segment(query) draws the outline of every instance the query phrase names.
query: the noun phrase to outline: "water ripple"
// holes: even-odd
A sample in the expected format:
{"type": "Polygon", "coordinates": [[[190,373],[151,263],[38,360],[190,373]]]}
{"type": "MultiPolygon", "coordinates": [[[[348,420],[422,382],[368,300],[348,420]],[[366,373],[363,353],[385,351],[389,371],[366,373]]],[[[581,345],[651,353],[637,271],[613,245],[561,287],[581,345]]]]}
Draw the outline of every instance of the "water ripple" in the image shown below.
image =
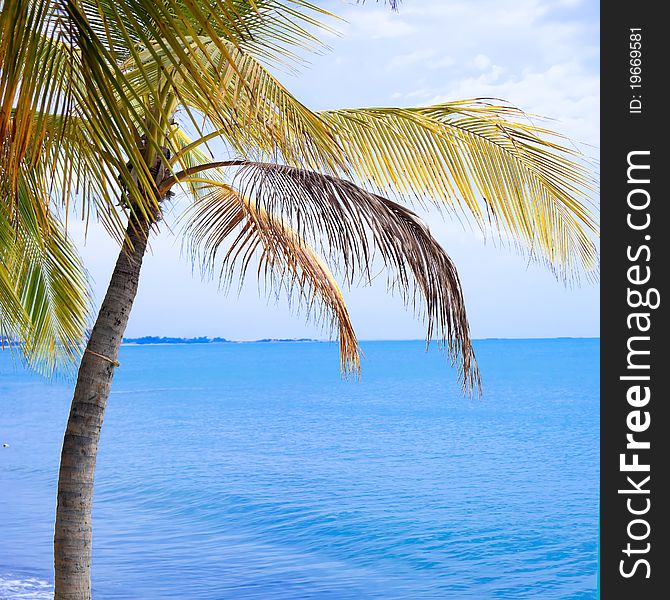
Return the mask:
{"type": "MultiPolygon", "coordinates": [[[[423,343],[367,343],[362,383],[340,382],[336,347],[328,344],[224,345],[126,348],[109,406],[100,446],[94,507],[94,593],[98,599],[151,600],[155,598],[231,599],[378,599],[595,598],[598,489],[598,342],[593,340],[479,341],[477,349],[486,386],[483,400],[463,400],[454,377],[438,352],[423,353],[423,343]]],[[[53,504],[59,452],[71,388],[65,383],[50,385],[1,363],[0,434],[10,445],[0,455],[0,598],[50,598],[53,504]]]]}

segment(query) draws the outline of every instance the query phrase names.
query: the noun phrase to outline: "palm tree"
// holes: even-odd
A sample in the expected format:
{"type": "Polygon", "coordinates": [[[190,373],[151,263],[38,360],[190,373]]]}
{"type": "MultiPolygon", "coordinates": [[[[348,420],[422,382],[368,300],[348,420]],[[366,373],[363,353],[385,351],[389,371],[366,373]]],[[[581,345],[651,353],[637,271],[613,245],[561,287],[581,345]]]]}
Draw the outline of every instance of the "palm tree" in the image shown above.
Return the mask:
{"type": "Polygon", "coordinates": [[[338,331],[342,372],[359,371],[358,342],[332,266],[347,284],[368,280],[380,264],[389,270],[388,284],[421,313],[427,325],[427,339],[437,338],[457,365],[464,391],[479,390],[479,375],[471,343],[461,287],[454,264],[419,217],[400,202],[432,203],[467,216],[483,228],[493,228],[512,238],[565,279],[597,269],[596,222],[582,200],[590,188],[590,178],[579,157],[563,139],[529,121],[522,112],[501,102],[469,100],[418,108],[362,108],[313,112],[291,95],[264,65],[294,64],[305,50],[321,48],[315,33],[331,15],[304,0],[37,0],[3,2],[0,26],[0,133],[2,140],[3,197],[42,207],[45,214],[75,209],[97,216],[122,247],[106,294],[82,355],[61,455],[54,547],[56,599],[90,599],[91,521],[94,470],[99,437],[122,338],[137,291],[142,261],[150,236],[160,231],[165,206],[185,197],[185,237],[194,256],[225,280],[244,276],[252,264],[271,286],[297,296],[338,331]],[[210,143],[224,144],[223,156],[212,156],[210,143]]]}

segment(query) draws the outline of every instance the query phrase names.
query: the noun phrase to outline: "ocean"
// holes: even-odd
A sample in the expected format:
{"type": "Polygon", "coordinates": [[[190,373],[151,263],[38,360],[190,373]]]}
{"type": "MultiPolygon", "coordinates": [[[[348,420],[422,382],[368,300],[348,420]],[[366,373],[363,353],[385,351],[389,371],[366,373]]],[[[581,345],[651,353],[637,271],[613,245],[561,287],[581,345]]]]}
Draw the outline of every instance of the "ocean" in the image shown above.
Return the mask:
{"type": "MultiPolygon", "coordinates": [[[[420,599],[501,598],[596,599],[599,459],[599,341],[595,339],[554,339],[550,340],[483,340],[475,343],[485,388],[481,399],[463,397],[445,355],[421,342],[365,342],[361,381],[340,379],[337,344],[319,342],[123,346],[105,421],[98,458],[94,512],[93,592],[96,600],[119,599],[420,599]]],[[[0,598],[49,598],[52,591],[52,538],[58,458],[73,382],[48,381],[22,370],[7,352],[0,352],[0,442],[10,446],[0,449],[0,598]]]]}

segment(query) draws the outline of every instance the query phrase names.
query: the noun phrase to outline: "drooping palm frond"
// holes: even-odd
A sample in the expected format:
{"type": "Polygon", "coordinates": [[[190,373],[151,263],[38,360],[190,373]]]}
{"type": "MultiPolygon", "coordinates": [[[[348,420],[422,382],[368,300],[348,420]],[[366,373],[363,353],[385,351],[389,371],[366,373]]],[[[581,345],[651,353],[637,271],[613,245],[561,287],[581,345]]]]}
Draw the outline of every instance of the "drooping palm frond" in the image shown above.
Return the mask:
{"type": "Polygon", "coordinates": [[[3,335],[17,342],[27,363],[41,373],[50,374],[57,368],[72,368],[76,363],[84,344],[90,322],[90,290],[83,266],[72,244],[64,235],[61,224],[50,209],[40,213],[41,204],[32,197],[34,187],[20,177],[15,214],[8,214],[4,206],[0,213],[0,325],[3,335]]]}
{"type": "MultiPolygon", "coordinates": [[[[220,277],[228,284],[236,273],[244,278],[254,256],[258,257],[258,275],[278,291],[284,290],[290,298],[294,293],[312,309],[317,301],[324,309],[330,325],[337,328],[340,347],[341,368],[343,373],[360,371],[359,351],[355,332],[343,297],[336,281],[327,266],[312,247],[285,221],[266,211],[250,198],[244,198],[226,182],[223,170],[207,168],[207,178],[178,177],[182,185],[186,188],[194,201],[183,217],[186,221],[185,233],[193,256],[202,258],[207,271],[214,268],[223,248],[229,247],[220,263],[220,277]]],[[[172,148],[182,156],[179,162],[188,172],[199,173],[208,164],[208,156],[180,129],[176,129],[171,138],[172,148]]],[[[165,192],[177,182],[177,177],[163,182],[165,192]]]]}
{"type": "MultiPolygon", "coordinates": [[[[410,210],[381,196],[366,191],[349,181],[326,175],[282,165],[248,162],[239,160],[228,163],[238,167],[232,183],[241,197],[251,199],[260,210],[290,225],[300,238],[316,245],[332,264],[340,266],[347,282],[353,283],[359,275],[370,281],[377,259],[390,270],[389,287],[398,290],[407,304],[422,312],[427,325],[427,340],[435,337],[447,348],[452,361],[458,362],[462,382],[465,389],[479,388],[479,376],[471,341],[460,282],[454,263],[433,237],[424,223],[410,210]]],[[[184,173],[184,179],[217,185],[217,172],[209,178],[201,172],[208,170],[206,164],[184,173]]],[[[212,163],[218,167],[225,163],[212,163]]]]}
{"type": "Polygon", "coordinates": [[[532,124],[519,109],[480,100],[469,100],[421,108],[372,108],[325,111],[318,113],[335,133],[355,178],[383,193],[390,191],[464,212],[483,228],[493,227],[523,242],[534,256],[543,259],[563,277],[577,275],[580,271],[595,272],[597,268],[597,251],[594,239],[597,227],[595,218],[581,199],[594,187],[578,153],[553,132],[532,124]]]}
{"type": "Polygon", "coordinates": [[[86,341],[87,329],[90,323],[90,309],[91,301],[88,283],[84,275],[84,268],[75,249],[58,228],[54,227],[50,235],[37,244],[31,236],[25,242],[21,253],[16,255],[15,284],[29,313],[30,333],[25,337],[24,355],[29,365],[45,375],[57,369],[70,369],[77,364],[86,341]]]}
{"type": "Polygon", "coordinates": [[[318,316],[318,306],[323,307],[331,327],[337,328],[340,350],[341,369],[343,373],[360,371],[359,347],[344,299],[337,283],[326,265],[310,245],[284,222],[263,210],[251,200],[242,198],[232,187],[222,184],[208,184],[209,193],[195,203],[187,215],[189,224],[186,231],[194,256],[200,255],[205,265],[214,270],[221,249],[228,248],[221,261],[220,276],[225,282],[238,273],[242,281],[254,258],[258,259],[257,275],[279,291],[284,291],[290,299],[295,292],[307,306],[309,312],[318,316]]]}

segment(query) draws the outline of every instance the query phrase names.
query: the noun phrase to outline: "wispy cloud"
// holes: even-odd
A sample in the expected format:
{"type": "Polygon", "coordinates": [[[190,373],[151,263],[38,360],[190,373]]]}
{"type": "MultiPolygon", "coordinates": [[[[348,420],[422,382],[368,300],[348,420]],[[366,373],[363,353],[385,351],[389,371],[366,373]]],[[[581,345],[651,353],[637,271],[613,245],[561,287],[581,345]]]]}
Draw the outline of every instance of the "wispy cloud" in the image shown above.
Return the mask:
{"type": "Polygon", "coordinates": [[[413,0],[402,5],[400,13],[395,15],[372,10],[356,16],[348,46],[351,52],[369,43],[363,35],[379,35],[379,28],[394,23],[389,35],[395,34],[399,23],[406,25],[398,39],[377,42],[375,60],[383,54],[385,68],[371,72],[371,83],[381,90],[392,80],[389,96],[403,104],[415,104],[482,96],[502,98],[528,111],[556,119],[555,126],[565,134],[592,144],[597,144],[599,91],[598,60],[598,26],[595,20],[584,20],[578,10],[579,0],[519,0],[513,3],[501,3],[497,0],[481,0],[476,3],[464,0],[446,0],[439,2],[413,0]]]}

